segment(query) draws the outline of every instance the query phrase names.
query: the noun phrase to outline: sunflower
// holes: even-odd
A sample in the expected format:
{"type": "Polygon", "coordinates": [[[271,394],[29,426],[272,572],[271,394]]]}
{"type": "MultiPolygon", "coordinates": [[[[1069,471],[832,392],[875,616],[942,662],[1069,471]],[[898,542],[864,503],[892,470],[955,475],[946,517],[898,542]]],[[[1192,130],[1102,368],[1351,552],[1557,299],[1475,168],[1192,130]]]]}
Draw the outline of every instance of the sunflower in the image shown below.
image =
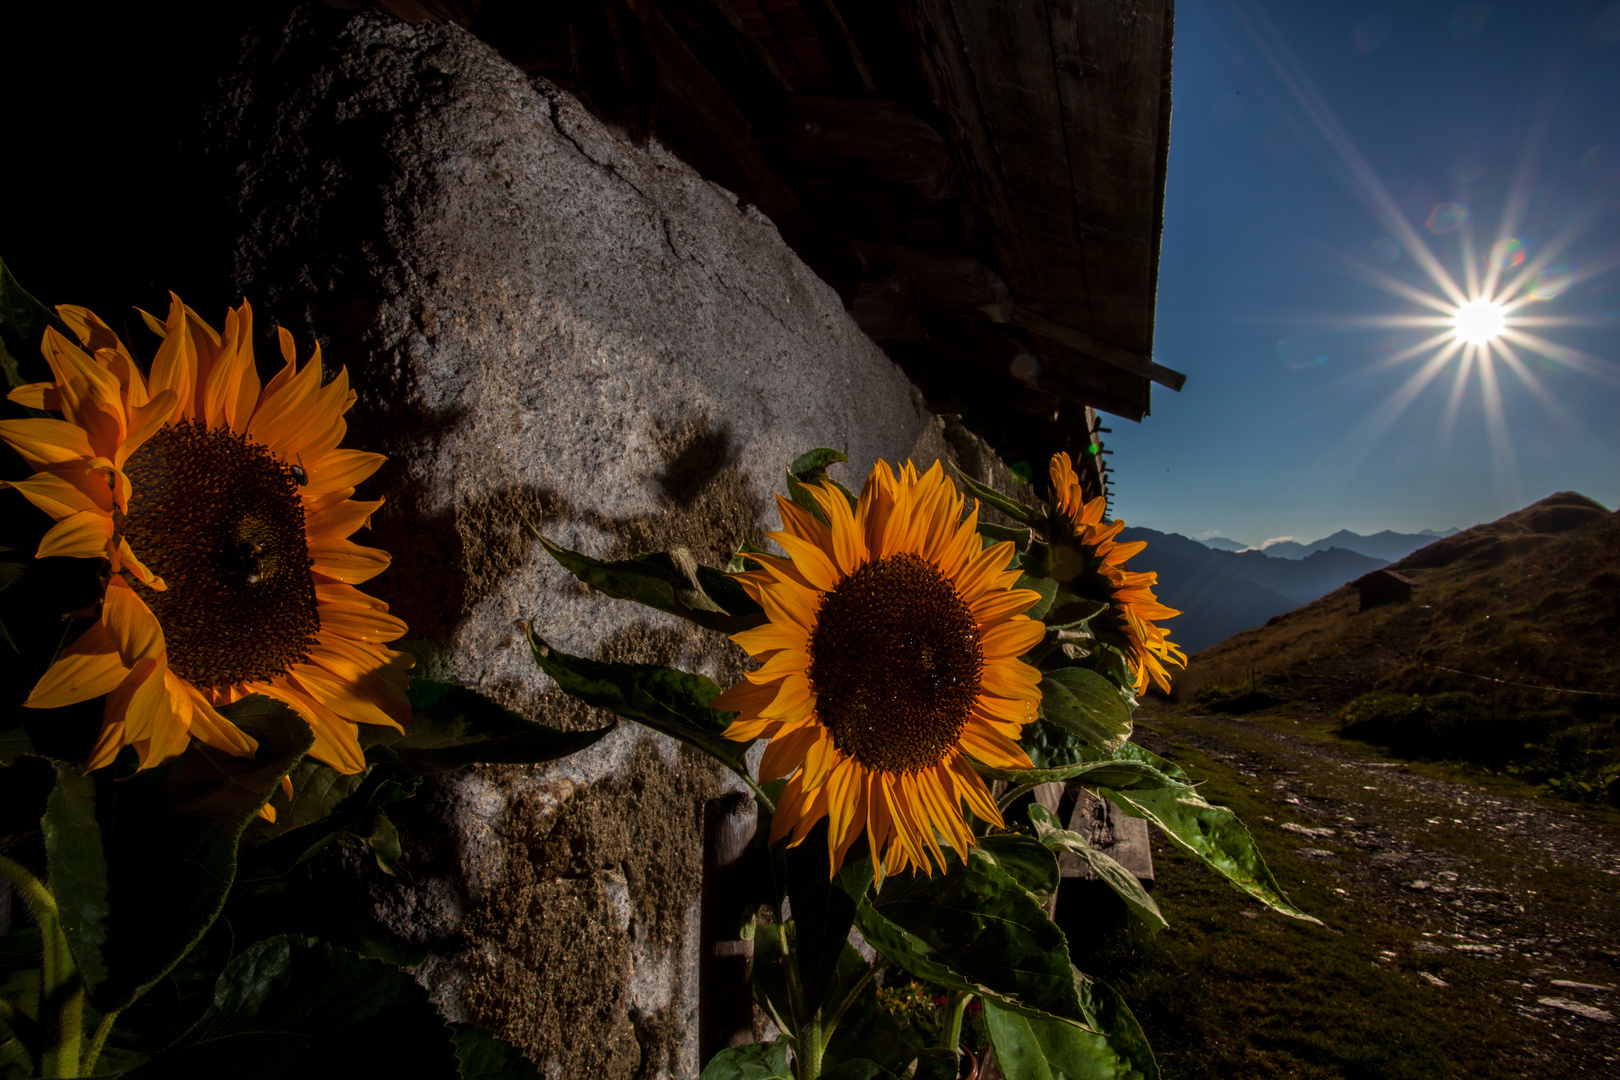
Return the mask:
{"type": "Polygon", "coordinates": [[[1055,508],[1071,535],[1053,538],[1055,544],[1073,547],[1083,563],[1066,583],[1069,589],[1084,598],[1108,603],[1108,613],[1092,622],[1092,630],[1121,640],[1131,671],[1134,692],[1144,693],[1150,680],[1167,693],[1171,687],[1166,663],[1185,667],[1186,655],[1155,622],[1181,614],[1159,603],[1152,591],[1158,580],[1155,572],[1136,573],[1125,570],[1126,561],[1146,548],[1146,542],[1114,543],[1114,538],[1125,526],[1122,521],[1102,522],[1107,500],[1102,496],[1086,501],[1068,453],[1059,453],[1051,459],[1050,470],[1055,508]]]}
{"type": "Polygon", "coordinates": [[[410,714],[403,688],[411,657],[384,647],[407,630],[383,603],[354,588],[388,566],[388,554],[347,540],[381,503],[352,500],[355,485],[378,469],[383,455],[340,449],[353,396],[344,370],[323,387],[319,346],[302,366],[296,365],[291,334],[279,330],[284,367],[263,386],[254,362],[250,305],[228,311],[221,335],[173,296],[166,322],[141,314],[163,340],[145,377],[117,336],[89,310],[69,305],[57,310],[79,343],[48,329],[41,347],[55,380],[18,387],[9,399],[32,408],[60,411],[62,417],[0,421],[0,436],[37,472],[10,485],[54,519],[36,555],[104,559],[110,563],[98,621],[58,657],[24,704],[43,709],[105,696],[102,729],[84,767],[105,767],[127,744],[145,769],[183,752],[192,737],[232,754],[251,755],[257,744],[217,710],[254,692],[284,702],[308,722],[314,734],[312,756],[347,774],[365,767],[356,724],[399,725],[410,714]]]}
{"type": "Polygon", "coordinates": [[[879,874],[946,866],[939,834],[964,857],[975,841],[961,807],[1000,827],[1001,814],[968,758],[1002,768],[1031,768],[1031,761],[1013,739],[1036,717],[1041,673],[1018,658],[1043,637],[1044,625],[1022,614],[1040,599],[1035,591],[1012,588],[1020,571],[1006,569],[1015,549],[1008,541],[983,548],[977,530],[977,507],[963,517],[964,500],[937,463],[921,477],[909,462],[895,476],[884,462],[874,467],[853,510],[845,494],[833,484],[806,485],[828,524],[779,496],[783,531],[769,534],[789,556],[746,555],[761,567],[739,575],[741,584],[766,612],[768,623],[731,638],[764,664],[712,703],[740,713],[724,734],[735,741],[770,738],[760,765],[761,780],[790,777],[775,810],[772,841],[791,834],[790,846],[800,844],[823,817],[829,818],[828,843],[832,874],[864,832],[879,874]]]}

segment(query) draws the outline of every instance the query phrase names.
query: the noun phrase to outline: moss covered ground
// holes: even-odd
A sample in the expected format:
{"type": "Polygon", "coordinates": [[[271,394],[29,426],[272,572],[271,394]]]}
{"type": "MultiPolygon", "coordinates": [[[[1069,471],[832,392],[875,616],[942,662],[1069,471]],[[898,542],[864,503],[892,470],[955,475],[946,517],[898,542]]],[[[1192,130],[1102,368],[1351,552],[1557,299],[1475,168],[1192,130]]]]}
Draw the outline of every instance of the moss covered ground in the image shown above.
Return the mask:
{"type": "Polygon", "coordinates": [[[1269,1078],[1541,1077],[1620,1076],[1620,902],[1620,814],[1603,807],[1577,806],[1508,777],[1393,761],[1369,746],[1338,738],[1332,720],[1275,706],[1242,718],[1150,703],[1139,714],[1138,741],[1171,757],[1204,783],[1205,797],[1238,810],[1293,900],[1324,921],[1318,927],[1267,912],[1155,836],[1156,896],[1172,927],[1156,936],[1103,911],[1094,944],[1073,943],[1081,967],[1113,983],[1132,1004],[1155,1046],[1166,1080],[1269,1078]]]}

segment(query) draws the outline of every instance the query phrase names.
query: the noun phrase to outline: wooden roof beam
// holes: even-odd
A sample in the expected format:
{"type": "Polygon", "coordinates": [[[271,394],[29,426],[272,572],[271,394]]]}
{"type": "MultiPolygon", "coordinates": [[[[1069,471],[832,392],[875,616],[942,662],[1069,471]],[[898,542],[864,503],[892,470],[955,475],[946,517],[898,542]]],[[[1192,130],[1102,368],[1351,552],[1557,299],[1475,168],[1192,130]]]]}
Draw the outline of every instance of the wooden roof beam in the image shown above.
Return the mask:
{"type": "Polygon", "coordinates": [[[1121,347],[1104,342],[1083,331],[1063,325],[1027,308],[1019,307],[1013,312],[1012,321],[1038,335],[1105,363],[1180,392],[1186,378],[1184,374],[1153,362],[1150,357],[1141,356],[1121,347]]]}

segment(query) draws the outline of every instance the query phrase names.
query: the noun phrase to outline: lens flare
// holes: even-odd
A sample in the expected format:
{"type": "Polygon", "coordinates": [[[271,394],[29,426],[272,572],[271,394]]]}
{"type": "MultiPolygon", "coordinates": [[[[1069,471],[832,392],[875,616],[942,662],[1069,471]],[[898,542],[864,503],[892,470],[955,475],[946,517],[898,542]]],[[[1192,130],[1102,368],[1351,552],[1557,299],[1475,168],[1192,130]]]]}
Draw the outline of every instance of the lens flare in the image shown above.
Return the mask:
{"type": "Polygon", "coordinates": [[[1455,335],[1459,340],[1472,345],[1482,345],[1499,337],[1505,328],[1506,322],[1505,310],[1501,304],[1488,298],[1481,297],[1470,301],[1458,308],[1452,319],[1455,335]]]}
{"type": "Polygon", "coordinates": [[[1454,231],[1462,226],[1468,219],[1468,212],[1466,206],[1453,202],[1448,202],[1437,205],[1432,209],[1425,222],[1426,227],[1435,235],[1443,235],[1454,231]]]}
{"type": "Polygon", "coordinates": [[[1568,266],[1556,265],[1542,270],[1536,277],[1527,294],[1533,299],[1542,301],[1554,299],[1565,291],[1571,285],[1573,278],[1568,266]]]}
{"type": "Polygon", "coordinates": [[[1516,238],[1504,238],[1492,246],[1489,255],[1490,264],[1498,270],[1505,270],[1515,268],[1523,264],[1527,256],[1527,250],[1523,242],[1516,238]]]}

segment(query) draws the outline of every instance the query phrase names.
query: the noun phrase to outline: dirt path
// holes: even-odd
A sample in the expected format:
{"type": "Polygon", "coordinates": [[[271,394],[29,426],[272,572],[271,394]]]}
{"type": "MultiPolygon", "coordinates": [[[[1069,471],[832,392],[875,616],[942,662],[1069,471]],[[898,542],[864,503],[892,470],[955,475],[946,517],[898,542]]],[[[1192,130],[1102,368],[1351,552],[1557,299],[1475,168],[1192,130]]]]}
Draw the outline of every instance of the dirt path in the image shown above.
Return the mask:
{"type": "MultiPolygon", "coordinates": [[[[1486,785],[1443,779],[1329,735],[1323,725],[1279,714],[1254,719],[1186,713],[1149,701],[1138,714],[1138,742],[1186,764],[1196,779],[1208,777],[1208,797],[1238,808],[1283,881],[1314,896],[1311,910],[1329,925],[1367,939],[1367,963],[1423,991],[1414,998],[1443,1022],[1449,995],[1476,1020],[1503,1028],[1501,1069],[1474,1075],[1620,1076],[1620,815],[1486,785]]],[[[1162,866],[1161,902],[1174,923],[1179,873],[1155,849],[1162,866]]]]}

